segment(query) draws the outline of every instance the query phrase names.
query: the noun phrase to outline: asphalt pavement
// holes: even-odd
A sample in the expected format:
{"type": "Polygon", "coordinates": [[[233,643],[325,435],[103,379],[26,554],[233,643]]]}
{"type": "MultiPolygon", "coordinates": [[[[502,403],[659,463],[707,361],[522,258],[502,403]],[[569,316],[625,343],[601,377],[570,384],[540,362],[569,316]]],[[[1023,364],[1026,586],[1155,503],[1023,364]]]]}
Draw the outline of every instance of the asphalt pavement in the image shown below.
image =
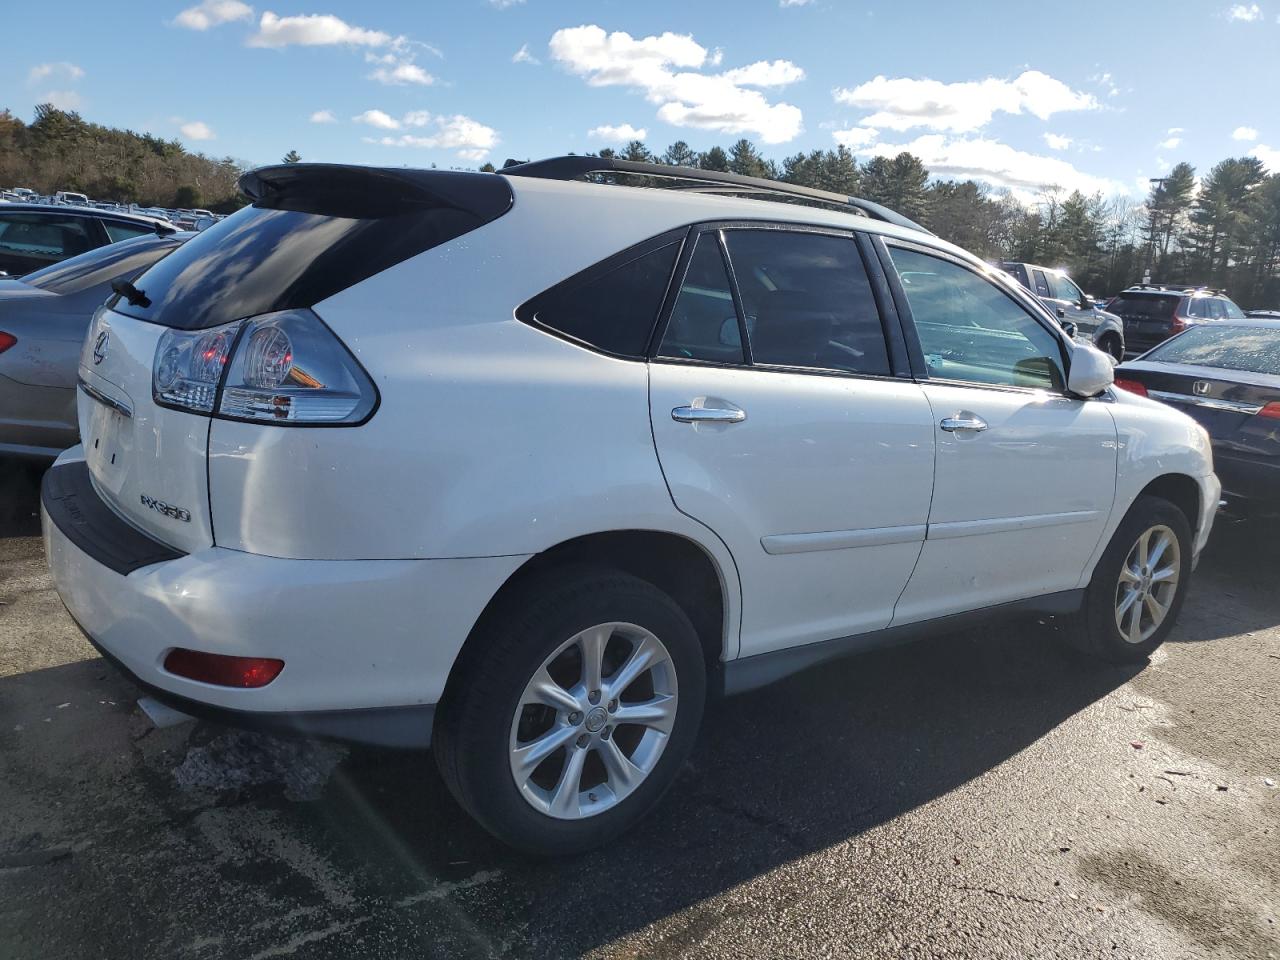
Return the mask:
{"type": "Polygon", "coordinates": [[[36,523],[34,482],[0,468],[0,499],[17,508],[0,529],[0,958],[180,958],[759,957],[1280,957],[1280,546],[1273,531],[1221,523],[1203,560],[1173,639],[1142,669],[1091,666],[1062,651],[1053,624],[1034,621],[963,632],[822,667],[715,707],[677,784],[641,827],[606,849],[574,859],[538,861],[511,854],[474,826],[448,796],[428,756],[271,738],[194,722],[158,729],[136,707],[138,692],[95,654],[64,613],[46,572],[36,523]]]}

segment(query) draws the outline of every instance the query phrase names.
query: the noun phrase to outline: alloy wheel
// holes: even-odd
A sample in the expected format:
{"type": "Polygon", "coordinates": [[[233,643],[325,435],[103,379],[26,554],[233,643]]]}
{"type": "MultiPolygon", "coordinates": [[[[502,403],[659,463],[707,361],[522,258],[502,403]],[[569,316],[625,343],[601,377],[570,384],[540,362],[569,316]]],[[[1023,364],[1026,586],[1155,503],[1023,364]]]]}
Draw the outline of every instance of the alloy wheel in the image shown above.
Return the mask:
{"type": "Polygon", "coordinates": [[[1176,596],[1180,577],[1180,546],[1172,528],[1161,524],[1149,528],[1138,537],[1121,567],[1115,595],[1115,624],[1125,641],[1132,644],[1140,644],[1152,636],[1165,620],[1176,596]]]}
{"type": "Polygon", "coordinates": [[[511,774],[524,799],[540,812],[558,819],[579,820],[611,809],[637,789],[657,765],[675,723],[678,701],[678,685],[674,664],[666,647],[653,633],[635,624],[614,622],[594,625],[563,642],[543,663],[527,683],[512,720],[509,751],[511,774]]]}

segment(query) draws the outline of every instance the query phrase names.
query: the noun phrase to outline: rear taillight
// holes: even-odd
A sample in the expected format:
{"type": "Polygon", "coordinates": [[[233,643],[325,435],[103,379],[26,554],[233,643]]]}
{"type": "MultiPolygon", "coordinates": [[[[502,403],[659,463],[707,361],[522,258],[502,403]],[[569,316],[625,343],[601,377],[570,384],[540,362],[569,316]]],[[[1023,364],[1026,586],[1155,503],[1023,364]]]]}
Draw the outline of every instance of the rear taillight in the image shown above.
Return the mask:
{"type": "Polygon", "coordinates": [[[1138,381],[1124,378],[1117,378],[1112,382],[1115,387],[1144,397],[1148,396],[1148,391],[1144,384],[1138,381]]]}
{"type": "Polygon", "coordinates": [[[159,404],[230,419],[286,425],[353,425],[366,420],[376,404],[376,388],[345,347],[311,311],[303,309],[279,312],[202,331],[167,330],[158,344],[153,371],[153,396],[159,404]]]}
{"type": "Polygon", "coordinates": [[[1172,317],[1169,330],[1171,335],[1175,335],[1184,331],[1191,325],[1187,318],[1176,313],[1172,317]]]}
{"type": "Polygon", "coordinates": [[[1275,419],[1280,419],[1280,402],[1273,401],[1266,404],[1258,411],[1257,416],[1275,419]]]}
{"type": "Polygon", "coordinates": [[[6,332],[0,331],[0,353],[4,352],[15,345],[18,342],[16,337],[6,332]]]}
{"type": "Polygon", "coordinates": [[[259,688],[267,685],[276,678],[284,667],[284,660],[272,658],[229,656],[175,647],[165,658],[164,669],[173,674],[197,681],[220,686],[243,688],[259,688]]]}

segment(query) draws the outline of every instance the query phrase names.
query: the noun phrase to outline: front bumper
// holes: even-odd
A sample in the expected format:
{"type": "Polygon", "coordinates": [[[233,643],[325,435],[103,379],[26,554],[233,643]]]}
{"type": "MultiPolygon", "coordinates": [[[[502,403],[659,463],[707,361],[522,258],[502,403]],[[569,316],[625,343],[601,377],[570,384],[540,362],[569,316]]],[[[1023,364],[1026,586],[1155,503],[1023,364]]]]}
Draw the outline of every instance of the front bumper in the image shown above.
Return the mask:
{"type": "Polygon", "coordinates": [[[154,694],[184,712],[208,715],[239,725],[285,729],[398,746],[429,742],[432,707],[438,702],[458,651],[485,605],[525,557],[424,560],[313,561],[272,558],[215,547],[184,555],[173,552],[124,572],[131,562],[100,551],[90,528],[107,525],[96,492],[82,493],[69,509],[47,495],[60,470],[82,468],[77,447],[62,456],[46,477],[41,512],[46,554],[56,587],[72,618],[101,651],[154,694]],[[286,661],[276,680],[259,689],[222,688],[165,672],[163,659],[175,647],[239,656],[270,656],[286,661]]]}

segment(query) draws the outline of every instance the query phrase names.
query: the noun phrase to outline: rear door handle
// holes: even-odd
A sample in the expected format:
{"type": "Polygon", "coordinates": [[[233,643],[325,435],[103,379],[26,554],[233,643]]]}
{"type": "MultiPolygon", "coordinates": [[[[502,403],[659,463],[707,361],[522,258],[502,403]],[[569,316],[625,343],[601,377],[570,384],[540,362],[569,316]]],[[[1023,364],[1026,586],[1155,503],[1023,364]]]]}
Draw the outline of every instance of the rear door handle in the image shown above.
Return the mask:
{"type": "Polygon", "coordinates": [[[945,418],[940,422],[941,429],[948,432],[980,432],[988,429],[988,424],[980,417],[973,415],[964,415],[945,418]]]}
{"type": "Polygon", "coordinates": [[[729,409],[686,406],[678,406],[671,411],[672,419],[677,422],[688,423],[709,422],[738,423],[746,420],[746,412],[740,409],[729,409]]]}

